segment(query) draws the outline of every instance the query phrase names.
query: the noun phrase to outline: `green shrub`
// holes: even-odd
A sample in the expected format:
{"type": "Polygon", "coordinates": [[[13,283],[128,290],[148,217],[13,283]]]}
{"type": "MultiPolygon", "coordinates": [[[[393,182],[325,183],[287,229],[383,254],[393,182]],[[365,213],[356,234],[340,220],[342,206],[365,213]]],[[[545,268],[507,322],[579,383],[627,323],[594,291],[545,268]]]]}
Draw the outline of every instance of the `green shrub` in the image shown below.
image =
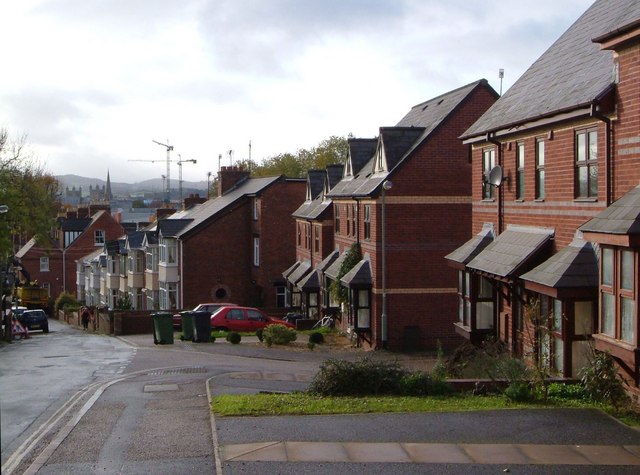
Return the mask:
{"type": "Polygon", "coordinates": [[[548,391],[547,396],[550,398],[562,399],[579,400],[587,399],[587,395],[585,391],[583,386],[579,384],[571,384],[551,383],[548,387],[548,391]]]}
{"type": "Polygon", "coordinates": [[[312,343],[316,344],[320,344],[324,343],[324,337],[322,333],[316,332],[314,332],[309,335],[309,342],[312,343]]]}
{"type": "Polygon", "coordinates": [[[58,311],[66,308],[73,307],[78,307],[78,302],[76,298],[71,294],[66,292],[62,292],[55,301],[55,314],[57,315],[58,311]]]}
{"type": "Polygon", "coordinates": [[[293,329],[281,324],[273,324],[275,325],[270,325],[265,328],[263,333],[265,342],[269,347],[273,344],[280,345],[285,345],[297,339],[297,332],[293,329]]]}
{"type": "Polygon", "coordinates": [[[229,342],[233,344],[239,344],[241,341],[241,335],[237,332],[229,332],[226,336],[226,340],[229,342]]]}
{"type": "Polygon", "coordinates": [[[260,328],[256,330],[256,335],[261,343],[264,339],[264,328],[260,328]]]}
{"type": "Polygon", "coordinates": [[[398,394],[402,393],[402,379],[408,372],[397,363],[377,362],[367,357],[355,362],[331,359],[324,361],[314,377],[308,389],[310,393],[328,396],[359,395],[398,394]]]}
{"type": "Polygon", "coordinates": [[[453,392],[453,387],[447,383],[445,379],[423,371],[414,371],[403,376],[401,380],[401,394],[408,396],[435,396],[449,394],[453,392]]]}
{"type": "Polygon", "coordinates": [[[514,381],[505,389],[504,394],[511,400],[517,402],[524,402],[533,399],[533,393],[528,383],[523,381],[514,381]]]}
{"type": "Polygon", "coordinates": [[[588,364],[582,371],[581,376],[581,382],[588,397],[594,401],[611,404],[617,407],[628,400],[622,381],[618,375],[615,363],[613,358],[610,354],[602,352],[595,352],[588,364]]]}

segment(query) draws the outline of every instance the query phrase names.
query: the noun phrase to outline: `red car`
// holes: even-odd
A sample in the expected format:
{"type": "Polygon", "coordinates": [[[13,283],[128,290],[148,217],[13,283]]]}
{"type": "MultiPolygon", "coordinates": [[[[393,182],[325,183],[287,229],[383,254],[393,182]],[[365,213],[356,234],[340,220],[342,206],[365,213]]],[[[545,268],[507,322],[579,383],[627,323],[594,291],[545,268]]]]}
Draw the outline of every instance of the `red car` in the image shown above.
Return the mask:
{"type": "Polygon", "coordinates": [[[281,324],[291,328],[295,328],[295,326],[283,320],[269,316],[257,308],[233,306],[226,306],[216,311],[211,317],[211,329],[218,330],[244,332],[254,332],[260,328],[275,324],[281,324]]]}
{"type": "MultiPolygon", "coordinates": [[[[195,307],[192,311],[204,311],[208,312],[212,314],[222,307],[227,306],[236,306],[232,303],[201,303],[195,307]]],[[[182,312],[173,315],[172,320],[174,328],[178,329],[182,328],[182,312]]]]}

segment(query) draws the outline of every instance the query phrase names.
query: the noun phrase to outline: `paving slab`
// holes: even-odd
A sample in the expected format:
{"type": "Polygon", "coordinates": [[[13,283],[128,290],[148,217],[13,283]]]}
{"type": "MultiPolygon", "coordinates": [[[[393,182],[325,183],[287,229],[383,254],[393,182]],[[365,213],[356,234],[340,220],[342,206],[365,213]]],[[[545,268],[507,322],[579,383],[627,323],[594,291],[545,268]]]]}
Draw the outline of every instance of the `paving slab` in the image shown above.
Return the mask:
{"type": "Polygon", "coordinates": [[[399,443],[373,443],[351,442],[345,442],[343,445],[348,454],[350,462],[382,462],[405,463],[411,462],[409,455],[402,447],[399,443]]]}
{"type": "Polygon", "coordinates": [[[574,446],[560,445],[544,445],[522,444],[518,446],[523,453],[527,456],[531,463],[540,464],[552,464],[587,465],[591,463],[585,456],[576,451],[574,446]]]}
{"type": "Polygon", "coordinates": [[[292,462],[350,462],[349,455],[343,444],[332,442],[285,442],[287,459],[292,462]]]}
{"type": "Polygon", "coordinates": [[[516,446],[511,444],[461,444],[461,447],[475,463],[488,464],[525,464],[530,462],[526,455],[516,446]]]}
{"type": "Polygon", "coordinates": [[[575,446],[576,451],[583,455],[592,463],[602,465],[640,465],[640,458],[627,450],[621,446],[586,445],[575,446]]]}
{"type": "Polygon", "coordinates": [[[473,463],[473,461],[464,451],[461,447],[456,444],[432,444],[406,443],[401,445],[414,462],[421,463],[473,463]]]}

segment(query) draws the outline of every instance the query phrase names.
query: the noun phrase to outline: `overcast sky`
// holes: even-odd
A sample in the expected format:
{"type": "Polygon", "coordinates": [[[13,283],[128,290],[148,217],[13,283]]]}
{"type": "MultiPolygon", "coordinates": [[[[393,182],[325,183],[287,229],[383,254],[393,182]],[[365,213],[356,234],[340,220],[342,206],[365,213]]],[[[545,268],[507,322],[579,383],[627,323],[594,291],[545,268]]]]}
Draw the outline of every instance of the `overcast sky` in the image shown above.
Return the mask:
{"type": "Polygon", "coordinates": [[[112,181],[131,183],[166,174],[166,149],[152,141],[173,145],[171,180],[178,180],[177,159],[198,161],[183,164],[183,180],[204,181],[208,172],[217,173],[220,153],[223,165],[230,165],[229,149],[235,159],[248,158],[250,141],[252,160],[312,147],[331,135],[375,137],[380,126],[395,125],[413,105],[484,77],[499,91],[498,70],[504,68],[503,92],[594,2],[588,0],[53,0],[0,0],[3,21],[0,36],[3,47],[0,81],[0,125],[16,136],[26,135],[30,150],[53,175],[72,174],[104,179],[109,171],[112,181]]]}

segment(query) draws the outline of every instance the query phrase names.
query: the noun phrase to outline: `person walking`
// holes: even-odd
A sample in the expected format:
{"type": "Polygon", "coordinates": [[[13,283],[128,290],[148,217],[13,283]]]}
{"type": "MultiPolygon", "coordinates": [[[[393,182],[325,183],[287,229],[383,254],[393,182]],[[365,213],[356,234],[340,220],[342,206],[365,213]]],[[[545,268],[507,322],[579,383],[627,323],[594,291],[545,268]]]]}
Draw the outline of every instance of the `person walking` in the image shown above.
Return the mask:
{"type": "Polygon", "coordinates": [[[88,326],[90,318],[90,314],[89,310],[86,306],[81,308],[81,319],[82,325],[84,330],[88,330],[88,326]]]}

